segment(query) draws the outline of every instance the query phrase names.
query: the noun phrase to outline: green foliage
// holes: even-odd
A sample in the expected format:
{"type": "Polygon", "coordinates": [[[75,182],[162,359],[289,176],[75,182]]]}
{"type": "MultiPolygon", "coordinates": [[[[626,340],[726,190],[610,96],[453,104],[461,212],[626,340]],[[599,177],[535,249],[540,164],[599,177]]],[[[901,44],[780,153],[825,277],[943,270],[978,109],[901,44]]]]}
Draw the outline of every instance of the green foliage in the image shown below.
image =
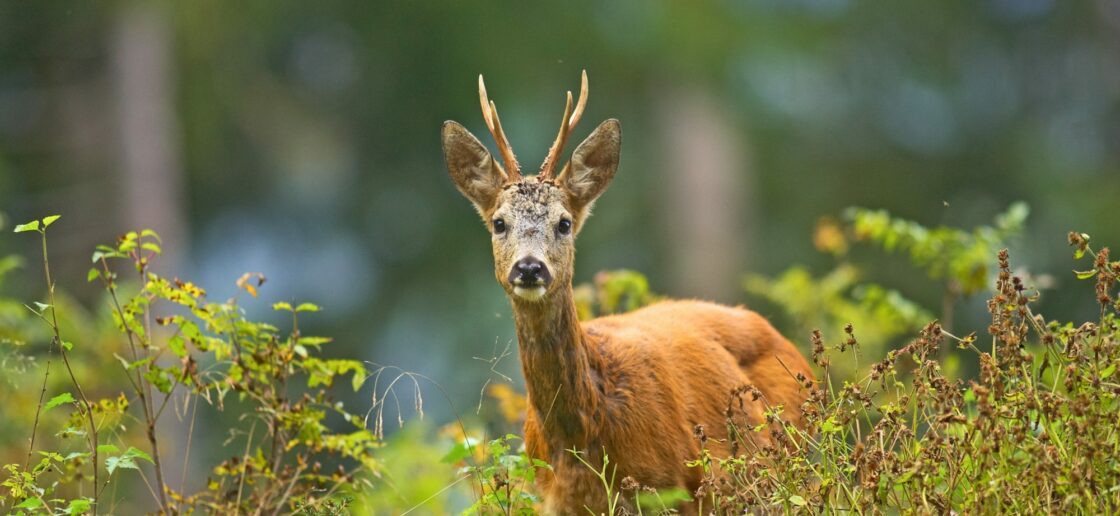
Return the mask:
{"type": "MultiPolygon", "coordinates": [[[[362,419],[331,398],[329,390],[338,377],[349,375],[351,389],[360,389],[368,373],[361,361],[319,358],[320,347],[331,339],[300,334],[299,316],[320,310],[316,305],[277,303],[277,309],[290,313],[291,331],[283,332],[271,324],[249,320],[235,297],[224,302],[209,301],[204,290],[190,282],[153,275],[149,266],[163,252],[161,238],[151,230],[125,233],[114,245],[98,245],[87,280],[99,280],[105,290],[117,338],[99,354],[116,358],[119,373],[132,389],[115,399],[88,400],[81,385],[101,378],[78,378],[67,357],[76,346],[60,337],[59,314],[47,260],[46,229],[59,218],[55,216],[17,226],[17,232],[37,231],[42,238],[49,302],[32,302],[28,310],[52,329],[52,351],[62,357],[74,389],[39,401],[33,434],[38,432],[39,414],[65,407],[75,408],[59,436],[81,436],[88,449],[67,454],[31,449],[43,457],[36,465],[5,464],[0,506],[9,510],[56,513],[111,512],[115,502],[100,497],[124,470],[145,471],[156,506],[163,512],[205,511],[222,513],[299,511],[313,514],[342,512],[352,501],[351,491],[377,472],[379,465],[372,454],[381,444],[362,419]],[[156,426],[172,398],[193,407],[192,422],[200,404],[215,411],[231,410],[239,415],[228,431],[237,452],[213,467],[204,491],[179,493],[163,481],[161,458],[171,448],[160,445],[156,426]],[[327,418],[337,418],[345,428],[341,430],[327,418]],[[78,474],[79,468],[89,468],[93,475],[78,474]],[[337,468],[328,472],[323,464],[335,464],[337,468]],[[136,421],[140,436],[129,428],[136,421]],[[93,480],[86,489],[78,485],[93,480]]],[[[247,274],[237,281],[239,287],[255,298],[264,276],[247,274]]],[[[175,448],[185,459],[191,451],[175,448]]]]}
{"type": "MultiPolygon", "coordinates": [[[[852,209],[849,225],[830,234],[831,250],[841,257],[848,238],[869,240],[888,250],[905,250],[912,263],[931,278],[959,283],[963,295],[978,275],[995,279],[988,306],[990,346],[981,349],[977,335],[956,336],[943,329],[926,310],[888,287],[861,282],[857,266],[844,262],[822,277],[796,266],[775,278],[747,276],[745,288],[785,309],[794,327],[834,329],[811,332],[812,357],[823,376],[804,385],[811,395],[801,408],[809,426],[801,430],[782,420],[782,407],[766,407],[764,422],[727,421],[743,455],[715,458],[705,449],[691,464],[705,474],[699,491],[650,489],[631,478],[616,478],[612,458],[594,463],[572,451],[596,476],[614,513],[671,513],[683,503],[698,503],[702,512],[1084,512],[1120,510],[1120,466],[1114,459],[1120,452],[1114,417],[1120,410],[1120,301],[1120,263],[1080,232],[1068,235],[1076,259],[1093,262],[1076,268],[1072,276],[1091,283],[1099,310],[1089,322],[1051,321],[1033,310],[1040,295],[1011,273],[1008,254],[994,249],[1021,225],[1026,208],[1013,208],[994,225],[966,232],[944,228],[932,230],[876,212],[852,209]],[[960,380],[952,372],[963,359],[975,357],[979,372],[960,380]],[[997,265],[977,264],[982,253],[997,265]]],[[[125,234],[113,246],[98,246],[89,278],[105,287],[115,337],[95,351],[112,362],[133,390],[106,399],[87,399],[80,374],[66,387],[39,398],[38,410],[47,423],[65,417],[56,433],[85,448],[64,451],[33,445],[26,464],[7,463],[0,474],[0,508],[15,513],[115,512],[108,487],[140,473],[156,485],[153,502],[167,512],[293,512],[315,514],[398,512],[403,508],[441,514],[463,507],[468,514],[535,514],[541,505],[533,483],[550,465],[528,457],[516,434],[486,440],[460,422],[434,434],[421,425],[407,425],[385,442],[359,417],[331,398],[329,389],[340,379],[357,391],[371,375],[362,362],[319,355],[331,338],[301,334],[301,316],[319,311],[318,305],[276,302],[271,307],[291,321],[289,331],[247,318],[237,297],[214,303],[197,284],[151,274],[150,263],[163,252],[158,235],[145,231],[125,234]],[[212,467],[204,490],[177,492],[160,478],[161,436],[152,431],[172,396],[185,396],[196,409],[233,412],[227,458],[212,467]],[[90,485],[90,470],[102,473],[98,482],[90,485]]],[[[631,310],[656,300],[643,276],[630,270],[597,274],[593,284],[577,287],[581,317],[631,310]]],[[[50,357],[90,351],[82,335],[63,341],[56,318],[79,317],[62,297],[23,306],[18,317],[47,323],[49,331],[9,333],[49,341],[50,357]]],[[[519,422],[526,400],[504,383],[483,390],[497,401],[505,424],[519,422]]],[[[260,274],[246,274],[236,281],[239,289],[255,298],[266,280],[260,274]]],[[[28,370],[47,365],[31,360],[16,363],[28,370]]],[[[47,220],[36,226],[45,246],[47,220]]],[[[12,338],[3,343],[18,354],[12,338]]]]}
{"type": "Polygon", "coordinates": [[[1008,238],[1021,232],[1030,210],[1025,203],[1016,203],[996,218],[993,225],[979,227],[969,231],[943,226],[928,228],[912,221],[896,218],[883,210],[871,210],[860,208],[850,208],[845,215],[850,224],[856,240],[872,242],[889,252],[907,253],[911,263],[921,268],[932,278],[946,278],[967,295],[983,291],[989,286],[992,258],[1008,238]]]}
{"type": "Polygon", "coordinates": [[[955,304],[961,295],[972,295],[982,290],[992,277],[992,263],[998,251],[1008,240],[1021,232],[1029,210],[1025,204],[1015,203],[991,225],[980,226],[968,231],[943,226],[930,229],[912,221],[896,218],[884,211],[859,208],[848,208],[843,226],[826,217],[818,226],[813,240],[817,248],[838,257],[840,261],[833,270],[816,278],[805,267],[794,266],[774,278],[753,274],[746,276],[743,285],[747,292],[765,299],[781,308],[793,323],[784,329],[795,338],[807,335],[809,329],[819,329],[827,342],[845,338],[840,329],[849,324],[859,329],[860,349],[853,353],[841,353],[829,362],[838,378],[846,378],[855,374],[859,366],[859,356],[880,356],[935,318],[939,318],[943,325],[952,326],[955,304]],[[863,281],[863,269],[847,260],[850,241],[873,243],[888,252],[905,253],[910,263],[930,279],[944,282],[940,316],[935,315],[897,290],[863,281]]]}
{"type": "MultiPolygon", "coordinates": [[[[463,514],[488,514],[496,512],[502,514],[535,514],[536,506],[539,500],[532,491],[538,469],[550,467],[547,463],[529,457],[523,449],[514,452],[512,445],[522,439],[518,436],[510,434],[488,442],[482,461],[472,461],[460,469],[460,473],[472,476],[480,481],[479,494],[475,503],[465,510],[463,514]]],[[[465,439],[459,443],[444,457],[444,461],[452,463],[466,461],[475,454],[473,450],[479,444],[470,439],[465,439]]]]}
{"type": "MultiPolygon", "coordinates": [[[[995,252],[995,290],[988,301],[990,347],[981,351],[976,334],[956,337],[934,322],[925,325],[915,339],[872,364],[871,369],[848,375],[828,366],[837,353],[853,353],[864,346],[854,336],[862,327],[847,325],[840,339],[826,339],[818,330],[812,333],[813,360],[826,374],[818,383],[806,383],[811,395],[802,408],[809,428],[801,430],[781,420],[777,411],[768,411],[767,424],[756,428],[728,420],[741,433],[778,430],[757,436],[766,443],[757,453],[735,458],[703,457],[699,462],[708,476],[698,494],[707,509],[720,513],[764,510],[846,512],[1108,513],[1120,509],[1120,464],[1115,459],[1120,443],[1115,424],[1120,408],[1120,386],[1113,380],[1120,358],[1120,303],[1116,303],[1116,288],[1120,279],[1120,261],[1110,261],[1108,248],[1094,252],[1086,234],[1070,233],[1068,242],[1077,249],[1075,258],[1093,257],[1092,274],[1077,274],[1085,280],[1092,279],[1100,311],[1088,323],[1050,321],[1031,307],[1041,296],[1012,274],[1007,250],[995,252]],[[979,364],[979,375],[966,381],[953,378],[945,371],[956,354],[973,355],[979,364]],[[954,342],[959,351],[953,355],[948,345],[954,342]]],[[[931,276],[948,270],[971,278],[977,268],[948,266],[957,262],[950,250],[940,266],[924,268],[931,276]]],[[[979,255],[979,243],[958,247],[964,256],[979,255]]],[[[927,233],[909,222],[900,226],[911,236],[927,233]]],[[[989,245],[993,233],[977,230],[976,234],[989,245]]],[[[921,264],[929,264],[924,252],[911,256],[921,264]]],[[[1021,220],[1016,209],[1006,219],[1021,220]]],[[[938,238],[954,233],[940,230],[938,238]]]]}
{"type": "Polygon", "coordinates": [[[54,397],[50,400],[44,405],[43,410],[49,410],[65,403],[74,403],[76,402],[71,393],[67,392],[61,394],[54,397]]]}
{"type": "Polygon", "coordinates": [[[398,431],[386,437],[385,446],[377,453],[380,464],[379,477],[371,487],[360,492],[353,507],[353,514],[393,514],[411,510],[418,514],[450,514],[470,504],[472,499],[471,485],[474,478],[459,473],[459,466],[442,461],[453,443],[451,438],[435,434],[426,422],[413,420],[407,423],[398,431]]]}
{"type": "Polygon", "coordinates": [[[639,272],[622,269],[611,271],[602,271],[595,275],[593,283],[580,285],[574,288],[575,301],[580,318],[584,320],[604,315],[631,311],[654,302],[659,298],[650,291],[648,280],[639,272]]]}
{"type": "MultiPolygon", "coordinates": [[[[113,456],[107,456],[105,460],[106,470],[110,476],[116,469],[121,468],[140,470],[134,459],[141,459],[154,464],[154,462],[150,455],[134,447],[129,447],[124,454],[113,456]]],[[[110,448],[102,448],[101,452],[110,453],[116,451],[115,446],[110,448]]]]}
{"type": "MultiPolygon", "coordinates": [[[[814,278],[806,268],[794,266],[773,279],[760,275],[748,275],[744,281],[745,290],[780,306],[792,320],[794,328],[839,328],[848,322],[860,329],[860,341],[865,355],[878,355],[888,345],[900,337],[919,328],[934,317],[927,311],[895,291],[875,284],[859,283],[859,270],[851,264],[842,264],[821,278],[814,278]]],[[[845,354],[832,365],[838,368],[841,375],[854,373],[858,365],[858,356],[845,354]]]]}

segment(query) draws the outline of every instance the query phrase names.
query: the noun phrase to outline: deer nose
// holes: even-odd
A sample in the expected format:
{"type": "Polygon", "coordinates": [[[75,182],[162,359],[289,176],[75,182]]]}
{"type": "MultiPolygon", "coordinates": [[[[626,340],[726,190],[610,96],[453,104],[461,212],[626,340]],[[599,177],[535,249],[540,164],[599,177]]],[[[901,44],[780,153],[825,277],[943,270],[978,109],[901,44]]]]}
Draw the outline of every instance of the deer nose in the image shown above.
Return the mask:
{"type": "Polygon", "coordinates": [[[516,263],[510,273],[509,282],[515,285],[524,286],[545,285],[551,281],[551,276],[548,269],[542,261],[534,257],[528,257],[520,260],[516,263]]]}

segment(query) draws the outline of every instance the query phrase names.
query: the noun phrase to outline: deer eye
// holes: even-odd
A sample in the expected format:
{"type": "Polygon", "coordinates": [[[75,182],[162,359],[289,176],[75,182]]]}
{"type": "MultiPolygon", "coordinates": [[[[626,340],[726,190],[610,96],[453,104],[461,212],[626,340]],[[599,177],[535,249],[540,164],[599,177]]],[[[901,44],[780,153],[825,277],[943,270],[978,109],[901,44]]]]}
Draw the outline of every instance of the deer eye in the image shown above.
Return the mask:
{"type": "Polygon", "coordinates": [[[571,232],[572,224],[569,219],[561,219],[557,227],[558,232],[562,235],[566,235],[571,232]]]}
{"type": "Polygon", "coordinates": [[[494,232],[498,234],[504,233],[506,229],[506,225],[504,220],[500,218],[496,218],[492,223],[494,232]]]}

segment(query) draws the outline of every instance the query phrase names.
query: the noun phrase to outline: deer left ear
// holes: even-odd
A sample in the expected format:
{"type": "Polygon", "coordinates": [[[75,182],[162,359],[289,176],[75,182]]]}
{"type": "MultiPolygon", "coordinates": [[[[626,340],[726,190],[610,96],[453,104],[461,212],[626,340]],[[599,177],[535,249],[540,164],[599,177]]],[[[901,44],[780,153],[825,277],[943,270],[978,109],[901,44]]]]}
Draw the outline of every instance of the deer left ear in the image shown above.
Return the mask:
{"type": "Polygon", "coordinates": [[[619,164],[621,140],[621,130],[619,120],[609,119],[600,124],[574,151],[571,161],[557,178],[557,183],[567,191],[572,206],[581,222],[594,201],[599,197],[611,182],[619,164]]]}

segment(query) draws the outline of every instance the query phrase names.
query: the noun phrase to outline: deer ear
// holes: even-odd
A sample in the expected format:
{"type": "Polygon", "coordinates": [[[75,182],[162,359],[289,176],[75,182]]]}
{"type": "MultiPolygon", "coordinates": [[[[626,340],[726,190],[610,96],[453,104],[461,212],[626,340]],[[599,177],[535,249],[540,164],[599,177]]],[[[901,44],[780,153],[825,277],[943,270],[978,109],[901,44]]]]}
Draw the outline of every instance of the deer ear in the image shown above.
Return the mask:
{"type": "Polygon", "coordinates": [[[617,169],[620,157],[621,133],[620,122],[615,119],[608,119],[600,124],[574,151],[571,161],[556,179],[567,191],[571,202],[580,219],[584,218],[589,208],[610,183],[617,169]]]}
{"type": "Polygon", "coordinates": [[[499,165],[494,161],[490,153],[480,141],[469,132],[466,128],[454,121],[445,121],[442,130],[442,143],[445,160],[451,177],[459,191],[473,203],[481,215],[485,216],[486,212],[492,209],[495,201],[506,180],[506,175],[499,165]]]}

